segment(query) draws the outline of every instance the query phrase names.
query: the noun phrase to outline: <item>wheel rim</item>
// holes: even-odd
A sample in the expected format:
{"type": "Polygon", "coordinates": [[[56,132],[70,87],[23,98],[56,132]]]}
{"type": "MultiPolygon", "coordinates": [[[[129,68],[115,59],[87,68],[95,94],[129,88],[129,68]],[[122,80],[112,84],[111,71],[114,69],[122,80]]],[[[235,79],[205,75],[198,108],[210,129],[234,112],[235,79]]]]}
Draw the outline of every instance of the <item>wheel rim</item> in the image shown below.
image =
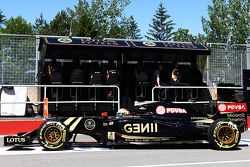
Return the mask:
{"type": "Polygon", "coordinates": [[[59,140],[60,142],[62,137],[62,133],[61,131],[58,127],[55,126],[47,128],[44,134],[44,137],[47,142],[51,144],[55,144],[59,142],[59,140]]]}
{"type": "Polygon", "coordinates": [[[235,133],[233,129],[231,127],[227,126],[225,126],[221,127],[218,131],[217,136],[220,142],[224,144],[228,144],[232,143],[235,139],[235,133]]]}

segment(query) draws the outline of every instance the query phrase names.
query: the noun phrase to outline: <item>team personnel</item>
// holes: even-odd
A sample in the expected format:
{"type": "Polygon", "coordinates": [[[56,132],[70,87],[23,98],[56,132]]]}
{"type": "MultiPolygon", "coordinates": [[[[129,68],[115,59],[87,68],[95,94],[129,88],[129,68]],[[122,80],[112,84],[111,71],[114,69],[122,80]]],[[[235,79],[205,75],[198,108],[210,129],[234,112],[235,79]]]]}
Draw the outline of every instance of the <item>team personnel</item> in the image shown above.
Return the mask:
{"type": "MultiPolygon", "coordinates": [[[[156,87],[167,86],[167,84],[163,82],[162,81],[164,76],[162,75],[163,73],[163,68],[162,64],[159,64],[157,67],[157,68],[153,74],[152,79],[153,85],[152,83],[153,88],[155,85],[156,87]]],[[[157,94],[157,99],[160,100],[166,99],[166,89],[163,89],[159,88],[158,91],[159,92],[155,94],[157,94]]]]}

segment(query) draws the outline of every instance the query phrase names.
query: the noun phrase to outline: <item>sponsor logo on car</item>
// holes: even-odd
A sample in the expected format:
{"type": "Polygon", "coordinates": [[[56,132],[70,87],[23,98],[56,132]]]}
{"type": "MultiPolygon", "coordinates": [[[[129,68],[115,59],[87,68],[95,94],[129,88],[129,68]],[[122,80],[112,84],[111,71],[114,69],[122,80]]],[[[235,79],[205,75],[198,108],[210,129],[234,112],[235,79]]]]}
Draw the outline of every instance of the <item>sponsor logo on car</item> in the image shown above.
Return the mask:
{"type": "Polygon", "coordinates": [[[149,123],[143,124],[145,123],[134,123],[132,124],[125,124],[123,129],[125,129],[123,130],[127,133],[157,133],[158,131],[158,124],[156,123],[149,123]]]}
{"type": "Polygon", "coordinates": [[[87,119],[84,123],[84,125],[85,129],[89,130],[93,130],[95,128],[96,124],[94,120],[92,119],[87,119]]]}
{"type": "Polygon", "coordinates": [[[20,144],[24,144],[28,143],[28,139],[26,137],[16,136],[7,136],[5,137],[4,138],[4,145],[20,144]]]}
{"type": "Polygon", "coordinates": [[[245,118],[246,117],[245,113],[229,113],[228,112],[227,117],[232,118],[245,118]]]}
{"type": "Polygon", "coordinates": [[[217,106],[218,111],[221,112],[247,112],[247,107],[246,103],[218,103],[217,106]]]}
{"type": "Polygon", "coordinates": [[[160,115],[161,115],[165,114],[166,110],[164,106],[158,106],[156,109],[156,113],[160,115]]]}
{"type": "Polygon", "coordinates": [[[235,121],[240,121],[245,122],[246,120],[246,113],[227,113],[227,118],[231,118],[229,119],[235,121]]]}
{"type": "Polygon", "coordinates": [[[182,108],[166,108],[163,106],[158,106],[156,109],[156,113],[160,115],[172,113],[185,114],[188,112],[184,109],[182,108]]]}

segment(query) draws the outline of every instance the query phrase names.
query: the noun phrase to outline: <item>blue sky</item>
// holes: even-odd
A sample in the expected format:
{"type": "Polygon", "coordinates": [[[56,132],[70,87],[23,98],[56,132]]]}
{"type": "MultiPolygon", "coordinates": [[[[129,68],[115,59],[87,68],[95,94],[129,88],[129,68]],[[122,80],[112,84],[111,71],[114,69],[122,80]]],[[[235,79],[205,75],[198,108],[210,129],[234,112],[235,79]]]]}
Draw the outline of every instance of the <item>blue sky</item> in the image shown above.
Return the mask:
{"type": "MultiPolygon", "coordinates": [[[[125,8],[125,12],[126,16],[133,15],[137,22],[139,27],[141,30],[141,34],[145,35],[149,27],[148,25],[152,23],[152,19],[159,4],[162,2],[168,11],[168,13],[171,17],[171,18],[175,23],[175,29],[181,28],[185,28],[190,30],[193,35],[197,35],[199,33],[203,33],[201,21],[201,16],[208,18],[207,6],[212,4],[212,0],[131,0],[131,4],[125,8]]],[[[59,11],[63,10],[67,7],[73,8],[78,2],[78,0],[2,0],[1,2],[0,9],[8,20],[11,16],[15,17],[20,15],[30,23],[34,23],[35,19],[39,17],[40,13],[42,13],[47,21],[51,21],[59,11]]]]}

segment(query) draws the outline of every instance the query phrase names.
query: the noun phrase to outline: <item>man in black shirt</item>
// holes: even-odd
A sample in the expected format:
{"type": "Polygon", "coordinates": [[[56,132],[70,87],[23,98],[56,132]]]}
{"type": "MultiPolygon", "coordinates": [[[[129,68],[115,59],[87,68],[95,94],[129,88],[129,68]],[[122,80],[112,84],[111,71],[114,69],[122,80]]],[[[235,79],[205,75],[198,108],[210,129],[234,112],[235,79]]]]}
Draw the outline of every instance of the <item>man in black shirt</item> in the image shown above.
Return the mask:
{"type": "MultiPolygon", "coordinates": [[[[163,82],[162,83],[162,78],[161,74],[163,69],[163,66],[160,64],[159,63],[157,70],[155,70],[154,74],[153,72],[152,80],[152,84],[153,88],[155,85],[156,87],[167,86],[167,84],[163,82]]],[[[166,89],[158,89],[157,97],[159,101],[160,100],[166,98],[166,89]]]]}
{"type": "MultiPolygon", "coordinates": [[[[177,62],[174,62],[174,68],[171,73],[170,84],[173,86],[189,86],[190,84],[182,82],[182,77],[180,72],[179,65],[177,62]]],[[[174,94],[174,98],[175,102],[177,100],[186,100],[191,98],[191,94],[190,89],[184,88],[185,89],[181,88],[176,88],[175,90],[174,88],[174,92],[173,92],[173,88],[171,92],[172,93],[171,97],[173,101],[173,94],[174,94]]]]}
{"type": "Polygon", "coordinates": [[[152,78],[153,86],[159,86],[157,87],[161,86],[161,75],[160,77],[162,69],[162,65],[158,65],[157,71],[156,69],[155,72],[153,74],[152,78]]]}
{"type": "Polygon", "coordinates": [[[179,65],[177,62],[174,62],[174,68],[171,73],[170,84],[170,85],[177,86],[187,86],[190,84],[182,82],[182,77],[180,72],[179,65]]]}

